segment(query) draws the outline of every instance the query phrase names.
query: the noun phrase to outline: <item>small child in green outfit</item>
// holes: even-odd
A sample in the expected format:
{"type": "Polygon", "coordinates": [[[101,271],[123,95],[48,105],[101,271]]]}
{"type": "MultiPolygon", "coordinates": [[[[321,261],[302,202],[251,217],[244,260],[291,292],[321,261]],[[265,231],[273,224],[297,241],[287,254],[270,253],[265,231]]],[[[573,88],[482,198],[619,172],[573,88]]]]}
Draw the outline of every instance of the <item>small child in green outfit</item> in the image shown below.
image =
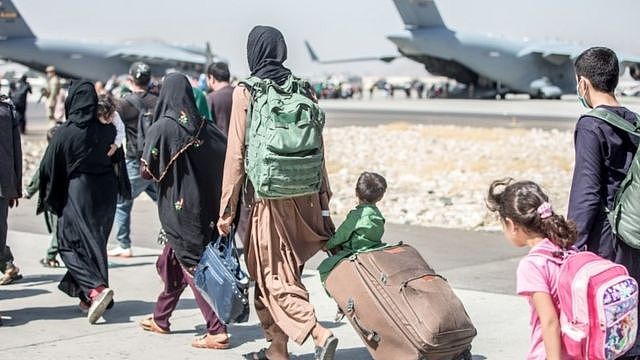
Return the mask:
{"type": "Polygon", "coordinates": [[[351,210],[344,221],[338,228],[336,232],[325,245],[325,249],[333,255],[323,261],[318,267],[323,285],[330,271],[343,259],[360,252],[387,245],[382,242],[385,220],[376,205],[384,196],[387,186],[385,178],[376,173],[364,172],[358,178],[355,191],[359,202],[355,209],[351,210]]]}

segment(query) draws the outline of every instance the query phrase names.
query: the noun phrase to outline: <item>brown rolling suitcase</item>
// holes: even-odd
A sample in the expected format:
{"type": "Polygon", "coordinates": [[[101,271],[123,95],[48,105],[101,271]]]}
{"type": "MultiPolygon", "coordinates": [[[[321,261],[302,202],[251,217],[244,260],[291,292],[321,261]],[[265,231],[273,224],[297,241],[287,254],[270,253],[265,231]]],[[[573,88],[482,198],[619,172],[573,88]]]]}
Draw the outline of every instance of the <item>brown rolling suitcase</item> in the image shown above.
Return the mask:
{"type": "Polygon", "coordinates": [[[471,342],[477,333],[463,305],[444,278],[436,274],[412,246],[399,245],[357,254],[341,261],[329,274],[325,283],[326,289],[337,303],[339,308],[360,336],[374,359],[385,360],[446,360],[471,359],[471,342]]]}

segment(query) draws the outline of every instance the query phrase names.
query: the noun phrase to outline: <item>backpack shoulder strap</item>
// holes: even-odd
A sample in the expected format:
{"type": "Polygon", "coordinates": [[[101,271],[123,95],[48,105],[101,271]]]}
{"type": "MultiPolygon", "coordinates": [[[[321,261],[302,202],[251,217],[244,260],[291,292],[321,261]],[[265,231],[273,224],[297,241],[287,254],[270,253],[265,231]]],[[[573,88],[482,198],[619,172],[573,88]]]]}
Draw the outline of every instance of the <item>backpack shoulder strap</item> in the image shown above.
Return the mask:
{"type": "Polygon", "coordinates": [[[309,81],[305,79],[297,77],[292,75],[292,80],[298,84],[299,88],[304,90],[311,86],[309,81]]]}
{"type": "Polygon", "coordinates": [[[239,84],[244,85],[246,86],[251,93],[253,95],[256,90],[264,90],[265,86],[266,86],[265,82],[261,79],[257,77],[253,76],[251,76],[239,82],[239,84]]]}
{"type": "Polygon", "coordinates": [[[244,143],[245,141],[245,153],[248,149],[250,131],[251,127],[252,115],[254,106],[256,90],[259,88],[259,84],[262,83],[261,79],[254,76],[251,76],[239,82],[238,85],[242,85],[246,87],[250,94],[249,104],[246,113],[245,136],[244,143]]]}
{"type": "Polygon", "coordinates": [[[590,111],[582,116],[591,116],[599,119],[604,121],[609,124],[630,134],[640,137],[640,119],[636,113],[636,123],[632,124],[628,121],[616,114],[610,111],[603,108],[595,108],[590,111]]]}
{"type": "Polygon", "coordinates": [[[532,250],[529,254],[530,255],[543,257],[548,260],[553,262],[559,265],[562,265],[566,259],[574,253],[570,251],[552,251],[548,249],[541,248],[537,248],[532,250]]]}

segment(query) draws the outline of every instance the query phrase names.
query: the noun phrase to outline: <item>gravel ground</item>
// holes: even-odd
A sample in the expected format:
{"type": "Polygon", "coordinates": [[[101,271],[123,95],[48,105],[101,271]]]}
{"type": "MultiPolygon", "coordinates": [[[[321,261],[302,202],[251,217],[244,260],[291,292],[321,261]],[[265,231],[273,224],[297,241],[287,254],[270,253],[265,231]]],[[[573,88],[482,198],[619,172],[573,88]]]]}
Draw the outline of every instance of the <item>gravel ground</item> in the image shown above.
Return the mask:
{"type": "MultiPolygon", "coordinates": [[[[354,189],[358,175],[363,171],[375,171],[386,177],[389,188],[385,197],[379,205],[388,222],[394,223],[467,229],[489,230],[498,227],[495,218],[489,215],[484,205],[484,197],[492,180],[507,177],[536,181],[544,187],[558,211],[565,213],[573,163],[573,146],[572,133],[568,131],[462,127],[413,125],[401,123],[374,127],[325,128],[325,140],[327,163],[333,194],[332,211],[336,218],[344,216],[356,203],[354,189]]],[[[47,143],[26,138],[23,142],[24,164],[24,182],[28,184],[47,143]]]]}
{"type": "Polygon", "coordinates": [[[375,171],[386,177],[388,185],[387,194],[379,205],[388,222],[394,223],[468,229],[494,229],[498,226],[495,218],[488,213],[484,205],[484,199],[490,183],[495,179],[510,177],[520,180],[532,180],[540,184],[547,192],[558,211],[565,213],[567,204],[574,158],[572,133],[568,131],[457,127],[451,126],[428,126],[398,123],[377,127],[365,127],[329,128],[325,130],[327,165],[333,192],[332,211],[337,215],[346,214],[355,204],[354,188],[358,175],[363,171],[375,171]]]}

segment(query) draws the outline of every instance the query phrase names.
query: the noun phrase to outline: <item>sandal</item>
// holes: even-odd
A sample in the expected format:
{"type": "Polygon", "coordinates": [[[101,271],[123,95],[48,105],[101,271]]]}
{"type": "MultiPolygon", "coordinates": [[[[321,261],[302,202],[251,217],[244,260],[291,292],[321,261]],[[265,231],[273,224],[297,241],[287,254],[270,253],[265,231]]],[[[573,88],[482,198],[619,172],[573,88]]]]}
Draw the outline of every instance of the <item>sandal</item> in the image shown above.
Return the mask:
{"type": "Polygon", "coordinates": [[[59,268],[61,267],[59,261],[58,263],[57,259],[49,259],[44,258],[40,259],[40,264],[47,268],[59,268]]]}
{"type": "Polygon", "coordinates": [[[214,335],[206,334],[197,338],[193,341],[191,345],[195,348],[212,349],[228,349],[230,345],[228,336],[227,335],[226,340],[222,341],[213,340],[214,335]]]}
{"type": "Polygon", "coordinates": [[[269,359],[266,355],[266,348],[263,348],[257,352],[248,353],[243,355],[244,359],[249,360],[269,360],[269,359]]]}
{"type": "Polygon", "coordinates": [[[315,346],[315,355],[314,360],[333,360],[334,358],[338,343],[338,339],[333,335],[330,335],[325,341],[323,347],[315,346]]]}
{"type": "Polygon", "coordinates": [[[152,317],[147,317],[149,318],[139,321],[139,325],[141,326],[143,330],[152,332],[160,334],[169,334],[171,330],[166,330],[161,328],[155,321],[152,317]]]}

